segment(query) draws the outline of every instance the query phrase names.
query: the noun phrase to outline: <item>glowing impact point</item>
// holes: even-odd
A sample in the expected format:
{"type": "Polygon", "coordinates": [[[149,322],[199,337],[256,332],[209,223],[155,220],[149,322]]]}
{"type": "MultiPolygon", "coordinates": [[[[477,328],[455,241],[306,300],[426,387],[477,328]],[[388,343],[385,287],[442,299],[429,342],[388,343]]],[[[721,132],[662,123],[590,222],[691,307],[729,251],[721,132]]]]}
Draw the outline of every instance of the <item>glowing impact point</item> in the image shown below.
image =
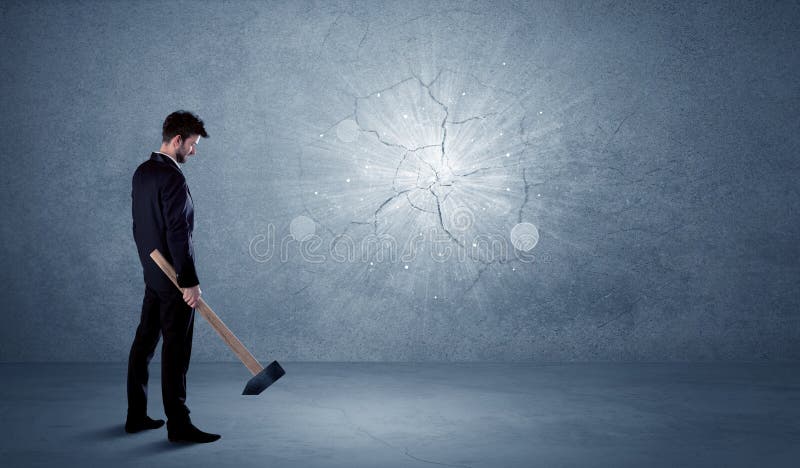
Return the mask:
{"type": "Polygon", "coordinates": [[[295,240],[301,242],[311,237],[315,232],[316,227],[314,221],[308,217],[301,215],[293,219],[290,224],[290,233],[295,240]]]}
{"type": "Polygon", "coordinates": [[[336,128],[336,132],[337,136],[341,141],[349,143],[357,140],[359,133],[359,128],[357,124],[354,120],[350,119],[346,119],[339,123],[336,128]]]}
{"type": "Polygon", "coordinates": [[[537,244],[539,240],[539,233],[537,227],[529,222],[516,224],[512,229],[510,235],[512,243],[516,249],[527,252],[533,249],[537,244]]]}

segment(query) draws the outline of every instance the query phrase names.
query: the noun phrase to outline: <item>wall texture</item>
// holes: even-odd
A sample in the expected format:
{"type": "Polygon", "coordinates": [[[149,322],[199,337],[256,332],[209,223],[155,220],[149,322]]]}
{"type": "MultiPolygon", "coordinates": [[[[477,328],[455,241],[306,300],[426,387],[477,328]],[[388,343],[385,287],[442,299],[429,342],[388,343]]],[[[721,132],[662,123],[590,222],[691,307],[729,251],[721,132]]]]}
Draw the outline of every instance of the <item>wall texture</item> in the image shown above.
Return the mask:
{"type": "MultiPolygon", "coordinates": [[[[206,121],[210,136],[184,167],[195,204],[197,269],[206,300],[259,359],[267,360],[795,360],[800,358],[800,158],[799,5],[790,1],[764,8],[759,2],[470,2],[145,2],[0,2],[2,185],[0,361],[126,361],[145,289],[131,231],[130,194],[132,171],[158,147],[162,118],[177,108],[195,111],[206,121]]],[[[193,360],[236,360],[206,322],[196,317],[193,360]]]]}

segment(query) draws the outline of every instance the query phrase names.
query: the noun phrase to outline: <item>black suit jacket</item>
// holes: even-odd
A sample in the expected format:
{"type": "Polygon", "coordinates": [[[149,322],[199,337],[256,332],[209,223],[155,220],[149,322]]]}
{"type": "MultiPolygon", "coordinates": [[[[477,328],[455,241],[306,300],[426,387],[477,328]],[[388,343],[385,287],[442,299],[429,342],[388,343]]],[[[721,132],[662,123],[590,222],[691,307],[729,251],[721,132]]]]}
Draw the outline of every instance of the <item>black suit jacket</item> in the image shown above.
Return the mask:
{"type": "Polygon", "coordinates": [[[143,162],[135,171],[132,180],[132,205],[133,233],[143,270],[145,284],[158,291],[169,292],[177,291],[175,287],[150,256],[153,249],[158,249],[175,269],[179,286],[183,288],[195,286],[199,284],[195,268],[192,234],[194,226],[194,215],[193,202],[184,176],[181,171],[168,156],[154,152],[147,161],[143,162]]]}

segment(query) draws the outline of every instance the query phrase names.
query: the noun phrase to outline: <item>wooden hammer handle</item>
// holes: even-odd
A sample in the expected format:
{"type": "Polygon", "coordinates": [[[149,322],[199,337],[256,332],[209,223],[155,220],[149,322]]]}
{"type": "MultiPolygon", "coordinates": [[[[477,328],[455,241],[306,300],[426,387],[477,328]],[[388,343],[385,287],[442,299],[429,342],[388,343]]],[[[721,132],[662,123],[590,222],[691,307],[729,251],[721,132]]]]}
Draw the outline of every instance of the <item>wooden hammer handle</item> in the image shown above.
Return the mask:
{"type": "MultiPolygon", "coordinates": [[[[209,306],[205,302],[202,298],[199,298],[197,308],[202,316],[209,322],[214,329],[223,339],[234,352],[253,375],[260,373],[264,368],[236,337],[209,306]]],[[[177,288],[182,291],[184,290],[177,284],[177,276],[173,267],[163,256],[158,249],[154,249],[150,254],[151,257],[177,288]]]]}

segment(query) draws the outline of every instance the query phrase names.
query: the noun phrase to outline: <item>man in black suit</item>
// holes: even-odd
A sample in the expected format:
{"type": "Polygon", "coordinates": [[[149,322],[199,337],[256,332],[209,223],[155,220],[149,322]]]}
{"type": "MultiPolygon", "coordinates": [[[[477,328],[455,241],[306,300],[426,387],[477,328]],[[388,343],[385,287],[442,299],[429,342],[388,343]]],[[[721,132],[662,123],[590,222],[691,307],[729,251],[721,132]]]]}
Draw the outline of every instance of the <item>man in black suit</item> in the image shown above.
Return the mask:
{"type": "Polygon", "coordinates": [[[162,398],[167,421],[168,437],[170,441],[213,442],[221,436],[200,431],[192,424],[186,404],[186,375],[190,359],[195,307],[201,294],[199,282],[195,268],[192,234],[194,225],[194,214],[192,198],[180,166],[195,154],[199,138],[208,136],[203,123],[194,113],[178,111],[169,115],[163,123],[161,148],[137,168],[132,178],[132,203],[133,233],[143,270],[145,290],[140,321],[130,350],[127,382],[128,410],[125,429],[130,433],[161,427],[165,422],[147,417],[148,366],[153,356],[160,334],[163,338],[161,374],[162,378],[162,398]],[[149,255],[157,248],[174,267],[181,290],[177,289],[149,255]]]}

